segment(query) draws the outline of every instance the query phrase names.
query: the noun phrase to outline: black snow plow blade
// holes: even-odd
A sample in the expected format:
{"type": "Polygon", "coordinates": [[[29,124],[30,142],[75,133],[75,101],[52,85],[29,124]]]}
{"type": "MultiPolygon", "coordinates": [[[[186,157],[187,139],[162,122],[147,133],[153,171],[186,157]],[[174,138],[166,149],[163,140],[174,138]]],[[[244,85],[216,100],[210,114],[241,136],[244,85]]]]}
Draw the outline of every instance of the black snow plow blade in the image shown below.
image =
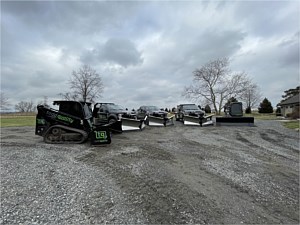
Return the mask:
{"type": "Polygon", "coordinates": [[[135,131],[144,129],[145,126],[144,121],[145,120],[139,120],[126,118],[122,118],[121,125],[121,126],[122,131],[135,131]]]}
{"type": "Polygon", "coordinates": [[[216,117],[216,126],[254,126],[254,117],[216,117]]]}
{"type": "Polygon", "coordinates": [[[174,116],[164,118],[151,116],[148,116],[148,119],[146,116],[145,120],[149,119],[148,120],[148,125],[151,126],[162,126],[166,127],[167,126],[174,125],[174,121],[173,120],[174,116]]]}
{"type": "Polygon", "coordinates": [[[206,116],[202,117],[194,116],[185,115],[183,119],[184,125],[202,126],[208,126],[213,125],[212,116],[206,116]]]}
{"type": "Polygon", "coordinates": [[[122,133],[122,123],[121,121],[117,121],[115,122],[110,124],[106,124],[108,125],[111,132],[116,133],[122,133]]]}

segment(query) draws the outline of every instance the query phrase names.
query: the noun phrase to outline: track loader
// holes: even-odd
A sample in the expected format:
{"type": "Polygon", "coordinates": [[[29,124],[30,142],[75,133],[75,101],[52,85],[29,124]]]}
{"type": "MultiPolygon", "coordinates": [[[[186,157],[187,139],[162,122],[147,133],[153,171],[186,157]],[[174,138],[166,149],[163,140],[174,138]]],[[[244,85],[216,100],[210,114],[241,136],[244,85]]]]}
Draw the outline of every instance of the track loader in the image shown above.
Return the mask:
{"type": "Polygon", "coordinates": [[[110,128],[110,124],[102,124],[97,125],[93,124],[93,120],[91,107],[91,103],[72,101],[54,101],[52,105],[56,105],[60,108],[58,110],[50,107],[46,105],[38,105],[37,108],[38,112],[36,118],[36,127],[35,134],[43,137],[46,143],[83,143],[90,137],[92,144],[96,145],[105,144],[111,144],[110,128]]]}
{"type": "Polygon", "coordinates": [[[225,116],[221,117],[216,117],[216,126],[254,126],[254,117],[244,117],[243,114],[243,107],[241,102],[234,102],[225,108],[225,116]]]}

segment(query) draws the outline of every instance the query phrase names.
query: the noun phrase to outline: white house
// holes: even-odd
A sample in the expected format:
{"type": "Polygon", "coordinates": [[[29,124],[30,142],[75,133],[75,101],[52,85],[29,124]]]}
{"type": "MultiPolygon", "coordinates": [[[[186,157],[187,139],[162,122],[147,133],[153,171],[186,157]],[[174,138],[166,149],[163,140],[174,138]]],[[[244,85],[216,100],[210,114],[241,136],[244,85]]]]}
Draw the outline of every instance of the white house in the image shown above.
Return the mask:
{"type": "Polygon", "coordinates": [[[293,96],[286,100],[285,100],[277,105],[281,107],[281,112],[282,116],[286,117],[287,115],[292,113],[297,110],[298,110],[299,113],[300,101],[300,95],[298,94],[294,96],[293,96]]]}

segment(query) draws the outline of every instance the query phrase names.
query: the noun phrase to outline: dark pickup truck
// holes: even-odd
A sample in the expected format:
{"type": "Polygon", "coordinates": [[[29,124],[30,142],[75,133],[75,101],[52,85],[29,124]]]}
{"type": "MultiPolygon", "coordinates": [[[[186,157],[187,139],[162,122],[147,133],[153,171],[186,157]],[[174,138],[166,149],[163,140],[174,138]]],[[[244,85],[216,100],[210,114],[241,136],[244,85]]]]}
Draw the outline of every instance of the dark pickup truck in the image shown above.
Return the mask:
{"type": "Polygon", "coordinates": [[[176,121],[183,121],[185,115],[192,116],[204,116],[205,114],[205,112],[199,108],[196,104],[181,104],[177,106],[177,110],[175,115],[176,121]]]}
{"type": "Polygon", "coordinates": [[[93,116],[95,118],[97,118],[98,122],[98,123],[102,123],[106,124],[107,123],[111,124],[121,120],[123,118],[132,118],[132,119],[136,118],[135,114],[128,112],[128,110],[121,106],[113,103],[97,103],[94,105],[93,116]]]}

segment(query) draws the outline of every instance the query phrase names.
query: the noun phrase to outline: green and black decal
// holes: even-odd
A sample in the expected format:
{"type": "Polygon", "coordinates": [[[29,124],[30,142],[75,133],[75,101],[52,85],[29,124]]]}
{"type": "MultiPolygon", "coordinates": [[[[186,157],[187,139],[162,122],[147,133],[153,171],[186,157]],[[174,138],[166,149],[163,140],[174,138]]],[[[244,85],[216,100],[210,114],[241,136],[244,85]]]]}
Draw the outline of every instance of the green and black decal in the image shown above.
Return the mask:
{"type": "Polygon", "coordinates": [[[93,145],[108,144],[112,143],[111,142],[110,132],[108,127],[104,126],[98,126],[97,128],[93,130],[91,140],[93,145]]]}

